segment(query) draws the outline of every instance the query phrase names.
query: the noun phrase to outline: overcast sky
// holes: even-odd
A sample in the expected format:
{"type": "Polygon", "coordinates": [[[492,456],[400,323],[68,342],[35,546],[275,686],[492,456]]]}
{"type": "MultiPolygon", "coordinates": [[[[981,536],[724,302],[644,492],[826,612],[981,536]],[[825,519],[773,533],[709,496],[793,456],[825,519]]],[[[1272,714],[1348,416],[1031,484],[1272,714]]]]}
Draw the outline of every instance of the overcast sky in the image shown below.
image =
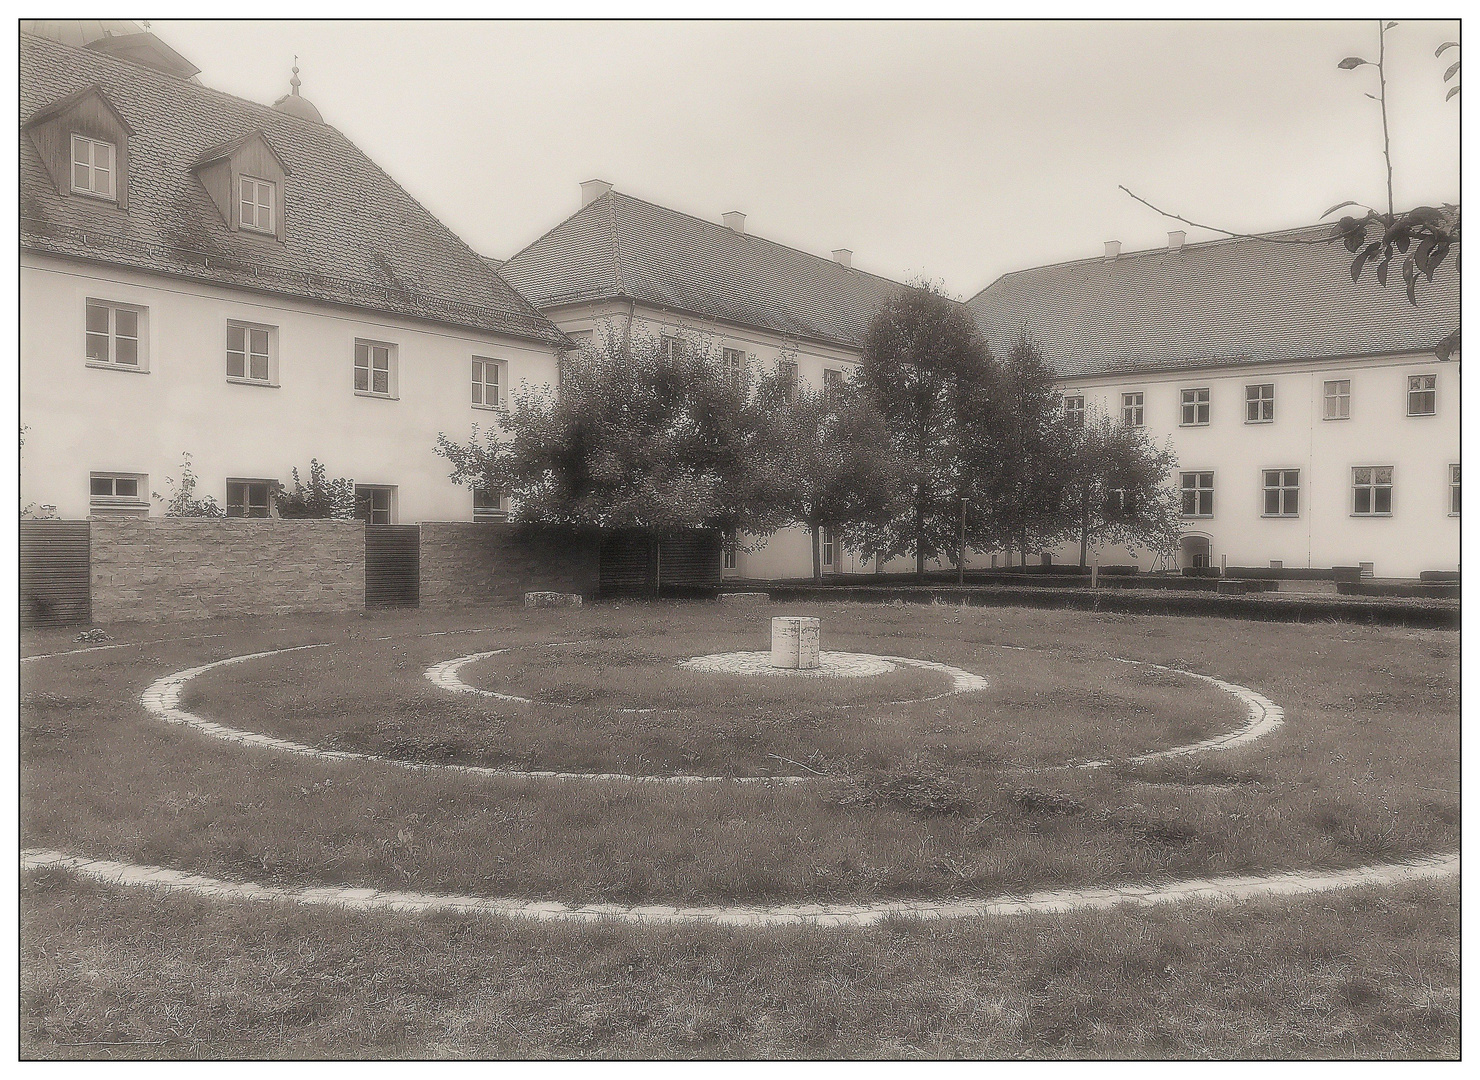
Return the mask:
{"type": "MultiPolygon", "coordinates": [[[[1236,230],[1258,231],[1310,223],[1336,201],[1385,201],[1379,119],[1375,68],[1338,71],[1342,57],[1377,55],[1375,22],[740,23],[156,22],[152,29],[199,66],[207,85],[268,104],[287,90],[293,55],[298,54],[305,97],[481,254],[506,258],[578,208],[578,182],[598,176],[624,192],[714,221],[729,209],[747,212],[749,232],[822,255],[849,246],[858,268],[904,280],[926,275],[966,298],[1010,269],[1100,254],[1105,240],[1119,239],[1127,251],[1164,244],[1169,223],[1117,190],[1119,183],[1187,217],[1236,230]]],[[[1458,201],[1458,99],[1445,104],[1442,74],[1455,53],[1434,59],[1436,45],[1459,35],[1457,23],[1403,22],[1389,34],[1389,94],[1397,203],[1458,201]]]]}

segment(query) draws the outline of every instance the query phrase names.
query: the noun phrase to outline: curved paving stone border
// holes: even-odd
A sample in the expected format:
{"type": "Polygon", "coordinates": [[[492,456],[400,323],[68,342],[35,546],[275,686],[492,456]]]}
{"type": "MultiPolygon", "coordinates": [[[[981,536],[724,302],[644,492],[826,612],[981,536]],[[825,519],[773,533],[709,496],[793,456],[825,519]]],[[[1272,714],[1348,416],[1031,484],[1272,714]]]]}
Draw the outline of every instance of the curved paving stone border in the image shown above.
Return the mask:
{"type": "Polygon", "coordinates": [[[574,907],[562,903],[341,887],[284,888],[226,881],[166,868],[84,858],[46,849],[21,852],[21,869],[58,869],[112,884],[152,887],[227,901],[252,900],[324,905],[350,909],[410,912],[458,912],[547,921],[559,920],[712,925],[865,927],[890,917],[937,919],[1046,914],[1185,901],[1234,902],[1263,897],[1307,894],[1364,886],[1391,886],[1413,881],[1458,877],[1461,868],[1458,851],[1401,863],[1372,865],[1343,871],[1287,873],[1263,876],[1196,878],[1162,885],[1130,885],[1104,889],[1066,889],[981,900],[901,901],[869,904],[755,905],[680,907],[665,905],[592,904],[574,907]]]}
{"type": "MultiPolygon", "coordinates": [[[[331,643],[320,643],[234,656],[165,676],[149,686],[141,697],[141,705],[165,722],[189,726],[209,736],[244,745],[287,752],[321,760],[374,762],[417,771],[442,771],[493,778],[615,781],[654,783],[764,783],[797,784],[825,779],[819,776],[734,777],[687,775],[670,776],[513,770],[480,766],[422,763],[351,751],[331,751],[211,722],[178,706],[184,685],[192,678],[216,668],[295,651],[329,647],[331,643]]],[[[1231,748],[1260,738],[1284,724],[1284,710],[1253,690],[1208,676],[1144,662],[1114,658],[1122,662],[1203,680],[1241,699],[1249,712],[1244,727],[1199,742],[1124,759],[1131,764],[1231,748]]],[[[462,656],[435,666],[424,674],[436,684],[448,689],[505,698],[510,696],[467,686],[455,675],[459,666],[482,657],[510,651],[505,649],[462,656]]],[[[984,677],[945,664],[891,655],[881,659],[949,674],[953,679],[951,694],[982,690],[989,684],[984,677]]],[[[1112,761],[1091,761],[1057,768],[1097,768],[1111,766],[1112,761]]]]}
{"type": "Polygon", "coordinates": [[[416,771],[445,772],[492,778],[618,781],[677,784],[726,782],[752,784],[796,784],[816,779],[803,776],[744,777],[678,775],[668,776],[511,770],[480,766],[422,763],[358,752],[325,750],[263,734],[233,728],[207,720],[180,707],[179,703],[185,684],[191,679],[213,669],[289,652],[328,647],[330,643],[320,643],[231,657],[162,677],[147,688],[140,699],[145,709],[165,722],[188,726],[208,736],[243,745],[292,753],[323,761],[358,761],[389,765],[416,771]]]}

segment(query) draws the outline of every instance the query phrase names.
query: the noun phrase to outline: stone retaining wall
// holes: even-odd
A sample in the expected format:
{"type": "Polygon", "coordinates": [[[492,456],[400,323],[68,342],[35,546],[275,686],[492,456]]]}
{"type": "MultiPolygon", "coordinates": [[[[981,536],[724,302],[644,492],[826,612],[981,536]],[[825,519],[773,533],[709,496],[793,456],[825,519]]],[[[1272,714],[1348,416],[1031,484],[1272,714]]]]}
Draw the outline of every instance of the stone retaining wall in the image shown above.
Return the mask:
{"type": "Polygon", "coordinates": [[[424,608],[501,601],[521,603],[526,592],[541,591],[579,594],[588,599],[594,598],[599,588],[600,545],[597,540],[558,530],[529,531],[505,522],[423,522],[421,526],[421,603],[424,608]]]}
{"type": "Polygon", "coordinates": [[[95,518],[90,521],[92,618],[95,623],[205,618],[225,616],[363,610],[365,603],[365,525],[359,521],[262,519],[95,518]]]}

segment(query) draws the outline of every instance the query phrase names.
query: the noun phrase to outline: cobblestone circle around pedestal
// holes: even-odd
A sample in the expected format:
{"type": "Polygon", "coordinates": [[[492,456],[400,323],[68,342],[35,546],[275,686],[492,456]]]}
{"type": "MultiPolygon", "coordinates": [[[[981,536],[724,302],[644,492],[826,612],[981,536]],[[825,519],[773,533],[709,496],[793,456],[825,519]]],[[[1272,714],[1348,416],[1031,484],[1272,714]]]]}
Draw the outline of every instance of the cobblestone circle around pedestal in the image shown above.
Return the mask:
{"type": "Polygon", "coordinates": [[[840,678],[877,676],[896,669],[896,664],[887,658],[868,654],[828,651],[819,652],[819,667],[810,669],[777,667],[772,665],[772,654],[768,651],[722,653],[696,657],[681,661],[678,666],[689,670],[721,674],[818,678],[840,678]]]}

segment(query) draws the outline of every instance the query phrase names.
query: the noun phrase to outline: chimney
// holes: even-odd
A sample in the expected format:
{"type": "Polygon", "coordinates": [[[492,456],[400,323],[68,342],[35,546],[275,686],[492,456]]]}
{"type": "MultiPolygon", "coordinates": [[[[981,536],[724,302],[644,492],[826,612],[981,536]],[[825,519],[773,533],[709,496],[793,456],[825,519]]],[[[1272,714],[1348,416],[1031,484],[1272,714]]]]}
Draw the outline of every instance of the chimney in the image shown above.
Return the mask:
{"type": "Polygon", "coordinates": [[[593,179],[580,183],[581,197],[581,206],[584,207],[599,199],[612,189],[612,184],[603,180],[593,179]]]}
{"type": "Polygon", "coordinates": [[[832,260],[842,266],[852,268],[852,258],[853,252],[849,249],[844,248],[832,250],[832,260]]]}
{"type": "Polygon", "coordinates": [[[1168,231],[1168,251],[1177,252],[1181,250],[1186,239],[1186,232],[1181,230],[1168,231]]]}
{"type": "Polygon", "coordinates": [[[745,224],[746,214],[736,211],[732,211],[723,214],[723,222],[725,226],[738,234],[745,235],[745,224]]]}
{"type": "Polygon", "coordinates": [[[1115,261],[1119,257],[1121,245],[1119,240],[1105,241],[1105,250],[1104,261],[1115,261]]]}

